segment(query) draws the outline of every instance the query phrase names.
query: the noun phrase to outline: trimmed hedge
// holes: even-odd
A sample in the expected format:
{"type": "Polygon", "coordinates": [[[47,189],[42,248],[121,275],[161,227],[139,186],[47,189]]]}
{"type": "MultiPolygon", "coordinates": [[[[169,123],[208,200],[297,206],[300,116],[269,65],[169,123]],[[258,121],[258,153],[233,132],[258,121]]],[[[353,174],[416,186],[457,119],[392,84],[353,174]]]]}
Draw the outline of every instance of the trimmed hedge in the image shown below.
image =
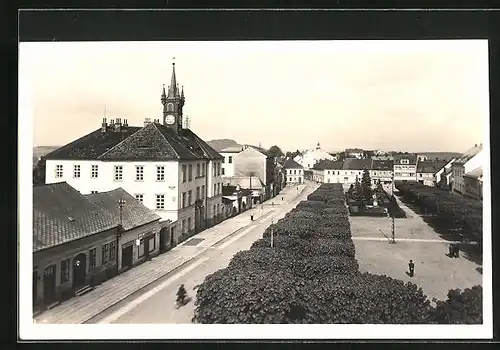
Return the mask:
{"type": "Polygon", "coordinates": [[[445,324],[483,324],[482,301],[482,295],[483,291],[482,286],[475,286],[462,291],[459,289],[449,290],[447,301],[438,301],[436,306],[432,313],[433,319],[436,323],[445,324]]]}
{"type": "MultiPolygon", "coordinates": [[[[253,243],[249,250],[236,253],[227,267],[208,276],[198,289],[193,321],[200,323],[326,323],[413,324],[446,322],[453,323],[456,318],[447,315],[450,308],[443,302],[434,310],[420,287],[384,276],[360,272],[351,235],[348,213],[341,184],[322,184],[318,190],[308,196],[308,201],[301,202],[291,211],[273,225],[273,248],[270,247],[270,226],[265,231],[262,238],[253,243]]],[[[468,314],[470,319],[477,319],[479,302],[475,301],[468,314]]],[[[459,299],[467,303],[475,299],[466,293],[462,299],[452,296],[454,306],[459,299]]]]}

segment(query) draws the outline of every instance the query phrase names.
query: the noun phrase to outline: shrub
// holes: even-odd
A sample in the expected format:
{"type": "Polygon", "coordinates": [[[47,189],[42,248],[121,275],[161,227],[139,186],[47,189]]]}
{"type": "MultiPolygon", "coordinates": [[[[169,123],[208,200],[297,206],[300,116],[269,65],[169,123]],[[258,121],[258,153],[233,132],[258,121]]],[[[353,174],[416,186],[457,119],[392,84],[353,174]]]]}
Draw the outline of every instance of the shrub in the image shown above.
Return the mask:
{"type": "Polygon", "coordinates": [[[442,324],[483,324],[482,299],[482,295],[483,291],[481,286],[475,286],[462,291],[459,289],[453,289],[448,292],[448,297],[446,301],[437,301],[436,306],[432,312],[432,317],[434,322],[442,324]]]}

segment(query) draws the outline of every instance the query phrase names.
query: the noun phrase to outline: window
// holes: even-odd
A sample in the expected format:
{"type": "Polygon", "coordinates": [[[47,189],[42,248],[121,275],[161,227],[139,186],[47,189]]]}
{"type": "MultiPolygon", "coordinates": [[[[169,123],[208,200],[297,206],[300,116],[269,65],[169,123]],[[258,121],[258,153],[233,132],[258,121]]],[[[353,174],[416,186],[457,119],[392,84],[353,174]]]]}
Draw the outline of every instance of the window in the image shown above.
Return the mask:
{"type": "Polygon", "coordinates": [[[99,192],[94,190],[89,192],[92,194],[95,194],[99,192]]]}
{"type": "Polygon", "coordinates": [[[63,165],[56,165],[56,178],[60,178],[63,177],[63,165]]]}
{"type": "Polygon", "coordinates": [[[233,158],[234,157],[230,156],[228,158],[228,163],[232,163],[233,158]]]}
{"type": "Polygon", "coordinates": [[[221,185],[219,182],[217,185],[217,193],[220,194],[221,192],[221,185]]]}
{"type": "Polygon", "coordinates": [[[407,159],[402,159],[401,162],[401,164],[409,164],[409,160],[407,159]]]}
{"type": "Polygon", "coordinates": [[[206,164],[204,163],[202,163],[202,176],[205,176],[206,174],[206,164]]]}
{"type": "Polygon", "coordinates": [[[292,180],[291,176],[290,178],[289,176],[289,182],[293,181],[292,180]]]}
{"type": "Polygon", "coordinates": [[[296,170],[293,170],[293,174],[296,175],[296,170]]]}
{"type": "Polygon", "coordinates": [[[140,202],[143,203],[143,194],[135,194],[135,198],[140,202]]]}
{"type": "Polygon", "coordinates": [[[165,207],[165,195],[161,194],[157,194],[156,197],[156,209],[164,209],[165,207]]]}
{"type": "Polygon", "coordinates": [[[213,192],[212,196],[215,196],[216,192],[216,184],[214,184],[213,187],[213,192]]]}
{"type": "Polygon", "coordinates": [[[122,181],[123,177],[123,166],[114,166],[114,180],[117,181],[122,181]]]}
{"type": "Polygon", "coordinates": [[[220,210],[220,206],[221,205],[217,204],[217,216],[219,214],[220,210]]]}
{"type": "Polygon", "coordinates": [[[221,163],[217,163],[217,176],[220,176],[221,174],[221,163]]]}
{"type": "Polygon", "coordinates": [[[422,177],[422,173],[419,173],[419,177],[422,177]]]}
{"type": "Polygon", "coordinates": [[[201,167],[199,163],[197,165],[197,175],[195,176],[200,177],[201,175],[201,167]]]}
{"type": "Polygon", "coordinates": [[[330,171],[327,171],[327,174],[330,175],[330,171]]]}
{"type": "Polygon", "coordinates": [[[225,162],[225,157],[223,157],[221,162],[224,164],[225,162]]]}
{"type": "Polygon", "coordinates": [[[116,243],[117,242],[113,241],[111,243],[110,241],[109,259],[110,261],[114,261],[115,260],[116,252],[116,243]]]}
{"type": "Polygon", "coordinates": [[[183,192],[182,195],[182,208],[185,208],[186,206],[186,192],[183,192]]]}
{"type": "Polygon", "coordinates": [[[164,181],[165,179],[165,167],[163,166],[157,166],[157,181],[164,181]]]}
{"type": "Polygon", "coordinates": [[[182,227],[181,227],[183,235],[186,231],[186,224],[185,220],[182,220],[182,227]]]}
{"type": "Polygon", "coordinates": [[[187,169],[186,165],[182,165],[182,182],[186,182],[187,175],[186,173],[186,169],[187,169]]]}
{"type": "Polygon", "coordinates": [[[192,202],[192,190],[189,190],[188,193],[188,206],[191,206],[192,202]]]}
{"type": "Polygon", "coordinates": [[[74,165],[73,173],[73,177],[76,178],[80,178],[80,165],[74,165]]]}
{"type": "Polygon", "coordinates": [[[197,187],[196,190],[196,200],[199,200],[200,198],[200,187],[197,187]]]}
{"type": "Polygon", "coordinates": [[[136,166],[136,181],[143,181],[144,179],[144,166],[136,166]]]}
{"type": "Polygon", "coordinates": [[[96,179],[98,178],[98,165],[91,165],[91,178],[96,179]]]}
{"type": "Polygon", "coordinates": [[[206,193],[205,189],[205,185],[203,185],[202,188],[201,195],[201,199],[205,198],[205,191],[206,193]]]}
{"type": "Polygon", "coordinates": [[[142,258],[144,255],[144,239],[141,239],[140,241],[140,245],[138,247],[138,258],[142,258]]]}
{"type": "Polygon", "coordinates": [[[109,245],[108,244],[104,244],[102,247],[102,264],[104,264],[108,262],[109,249],[109,245]]]}
{"type": "Polygon", "coordinates": [[[173,103],[168,103],[167,106],[167,112],[172,112],[174,111],[174,107],[173,103]]]}
{"type": "Polygon", "coordinates": [[[216,209],[216,205],[214,203],[213,208],[213,216],[215,216],[216,209]]]}
{"type": "Polygon", "coordinates": [[[225,175],[225,170],[223,167],[221,170],[221,174],[224,175],[225,175]]]}
{"type": "Polygon", "coordinates": [[[193,168],[192,164],[189,164],[188,169],[188,181],[192,181],[193,169],[193,168]]]}
{"type": "Polygon", "coordinates": [[[69,281],[69,269],[70,259],[66,259],[61,262],[61,284],[69,281]]]}
{"type": "Polygon", "coordinates": [[[96,248],[94,248],[89,250],[89,271],[93,270],[96,266],[96,248]]]}
{"type": "Polygon", "coordinates": [[[155,250],[155,235],[153,235],[149,237],[149,252],[151,252],[155,250]]]}
{"type": "Polygon", "coordinates": [[[191,217],[189,217],[187,221],[187,230],[190,231],[191,229],[191,217]]]}

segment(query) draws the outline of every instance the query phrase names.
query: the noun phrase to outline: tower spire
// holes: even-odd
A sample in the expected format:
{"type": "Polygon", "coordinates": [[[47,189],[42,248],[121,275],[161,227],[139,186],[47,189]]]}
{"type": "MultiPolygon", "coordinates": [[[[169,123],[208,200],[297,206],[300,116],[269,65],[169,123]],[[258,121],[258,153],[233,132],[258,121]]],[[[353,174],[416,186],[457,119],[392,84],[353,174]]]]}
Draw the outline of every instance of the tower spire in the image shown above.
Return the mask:
{"type": "Polygon", "coordinates": [[[178,94],[177,88],[178,86],[176,79],[175,68],[175,57],[173,57],[172,68],[172,72],[171,81],[168,92],[168,97],[176,97],[178,94]]]}
{"type": "Polygon", "coordinates": [[[166,102],[166,97],[165,84],[163,84],[162,92],[161,97],[161,101],[164,106],[166,102]]]}

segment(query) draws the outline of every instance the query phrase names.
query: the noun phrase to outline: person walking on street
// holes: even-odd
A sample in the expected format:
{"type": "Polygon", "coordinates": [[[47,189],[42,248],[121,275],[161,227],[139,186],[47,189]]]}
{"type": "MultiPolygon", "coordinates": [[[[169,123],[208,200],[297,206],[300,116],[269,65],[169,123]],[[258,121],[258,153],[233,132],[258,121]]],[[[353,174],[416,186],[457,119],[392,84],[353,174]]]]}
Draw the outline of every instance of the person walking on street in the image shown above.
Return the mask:
{"type": "Polygon", "coordinates": [[[414,264],[412,260],[410,260],[409,263],[409,276],[412,277],[414,276],[414,264]]]}

